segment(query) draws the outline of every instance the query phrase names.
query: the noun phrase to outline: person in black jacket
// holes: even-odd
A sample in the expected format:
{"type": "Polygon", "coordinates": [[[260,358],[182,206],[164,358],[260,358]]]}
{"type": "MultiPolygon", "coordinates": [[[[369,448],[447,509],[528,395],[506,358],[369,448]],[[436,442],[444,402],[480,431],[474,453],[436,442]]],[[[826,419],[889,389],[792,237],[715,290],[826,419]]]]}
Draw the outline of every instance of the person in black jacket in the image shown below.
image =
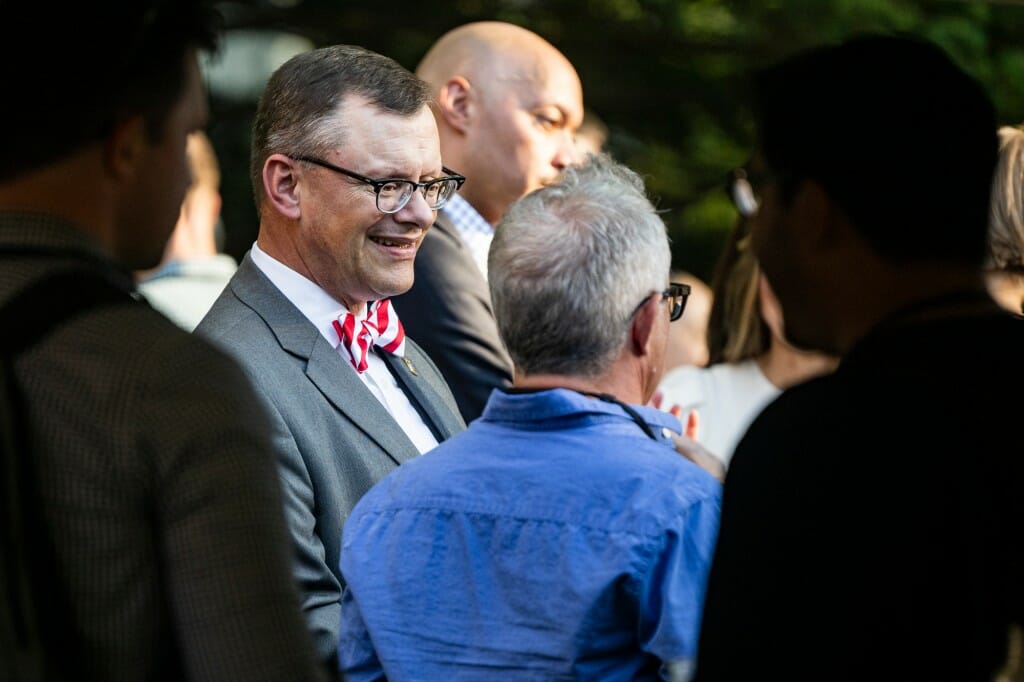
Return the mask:
{"type": "Polygon", "coordinates": [[[785,391],[756,418],[735,450],[725,482],[720,534],[709,579],[697,664],[698,680],[991,680],[1006,658],[1009,627],[1024,620],[1024,453],[1019,430],[1020,404],[1005,398],[1002,388],[1024,383],[1024,322],[996,305],[983,284],[990,188],[998,151],[994,108],[985,90],[936,46],[915,37],[871,34],[802,53],[759,73],[754,87],[758,145],[752,161],[733,181],[738,207],[751,219],[754,251],[783,308],[787,337],[797,346],[840,355],[838,370],[785,391]]]}

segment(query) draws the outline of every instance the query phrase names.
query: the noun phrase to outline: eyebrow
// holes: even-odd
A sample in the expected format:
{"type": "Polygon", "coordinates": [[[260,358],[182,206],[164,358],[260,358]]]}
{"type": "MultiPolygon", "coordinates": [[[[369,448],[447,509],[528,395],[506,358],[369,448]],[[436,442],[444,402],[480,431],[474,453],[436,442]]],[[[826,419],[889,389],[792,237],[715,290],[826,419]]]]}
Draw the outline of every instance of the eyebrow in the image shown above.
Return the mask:
{"type": "MultiPolygon", "coordinates": [[[[362,173],[367,177],[377,180],[410,180],[411,178],[397,171],[392,167],[388,167],[387,171],[367,173],[362,173]]],[[[438,172],[427,172],[420,175],[416,181],[423,181],[422,178],[427,177],[430,179],[435,179],[447,176],[442,167],[438,172]]]]}
{"type": "Polygon", "coordinates": [[[540,114],[556,112],[558,116],[558,122],[562,125],[566,125],[570,119],[568,113],[562,106],[552,103],[540,105],[531,109],[534,114],[540,114]]]}

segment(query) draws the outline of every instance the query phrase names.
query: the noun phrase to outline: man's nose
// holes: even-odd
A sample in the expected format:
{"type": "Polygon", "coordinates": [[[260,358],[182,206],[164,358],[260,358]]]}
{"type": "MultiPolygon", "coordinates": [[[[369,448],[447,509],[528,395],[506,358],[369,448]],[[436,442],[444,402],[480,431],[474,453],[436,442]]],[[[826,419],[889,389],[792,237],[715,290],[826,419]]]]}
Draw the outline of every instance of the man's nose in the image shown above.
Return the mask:
{"type": "Polygon", "coordinates": [[[426,228],[432,225],[436,216],[436,212],[431,209],[422,189],[416,189],[412,194],[406,205],[399,211],[395,215],[396,221],[406,223],[413,223],[423,228],[426,228]]]}

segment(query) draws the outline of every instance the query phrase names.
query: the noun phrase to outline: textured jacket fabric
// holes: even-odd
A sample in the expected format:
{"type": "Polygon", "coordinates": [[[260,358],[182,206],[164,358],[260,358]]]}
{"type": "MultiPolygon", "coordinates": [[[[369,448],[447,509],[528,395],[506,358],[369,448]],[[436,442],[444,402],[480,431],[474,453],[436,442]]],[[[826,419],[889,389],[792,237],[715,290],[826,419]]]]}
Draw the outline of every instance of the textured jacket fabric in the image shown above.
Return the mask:
{"type": "Polygon", "coordinates": [[[1008,623],[1024,621],[1024,445],[1021,435],[1021,402],[1010,387],[1024,386],[1024,323],[988,304],[992,312],[965,313],[952,319],[904,318],[884,323],[848,353],[835,373],[787,390],[757,417],[736,450],[725,482],[721,528],[710,579],[698,661],[699,680],[991,680],[1006,651],[1008,623]]]}
{"type": "Polygon", "coordinates": [[[436,363],[455,397],[461,414],[467,423],[480,416],[493,388],[510,387],[513,374],[512,362],[498,333],[487,283],[466,247],[442,211],[424,239],[415,259],[415,280],[412,288],[404,294],[391,299],[402,321],[408,336],[416,341],[436,363]]]}
{"type": "MultiPolygon", "coordinates": [[[[265,403],[278,456],[287,518],[295,548],[295,576],[300,588],[303,609],[322,658],[333,657],[337,648],[342,582],[338,565],[343,524],[358,500],[370,487],[402,463],[420,455],[402,429],[315,326],[280,292],[247,255],[219,299],[195,331],[212,340],[240,361],[265,403]]],[[[451,394],[436,367],[416,344],[406,338],[406,362],[386,353],[380,353],[439,442],[465,428],[451,394]]]]}
{"type": "MultiPolygon", "coordinates": [[[[75,680],[309,680],[319,673],[289,570],[289,545],[265,416],[247,380],[234,362],[209,344],[186,333],[144,303],[129,301],[93,309],[67,320],[20,356],[14,367],[25,405],[43,524],[55,558],[53,589],[63,593],[70,608],[46,615],[51,624],[59,620],[74,637],[69,649],[53,653],[66,658],[75,680]]],[[[72,269],[119,275],[93,244],[71,227],[43,216],[0,213],[0,305],[47,274],[72,269]]]]}
{"type": "MultiPolygon", "coordinates": [[[[718,482],[674,451],[670,439],[651,440],[620,406],[562,389],[523,394],[494,391],[483,415],[462,433],[392,473],[362,498],[345,528],[341,562],[347,582],[338,655],[348,680],[466,680],[656,680],[663,664],[692,665],[706,577],[717,531],[721,488],[718,482]]],[[[653,433],[680,428],[677,418],[652,408],[632,406],[653,433]]]]}

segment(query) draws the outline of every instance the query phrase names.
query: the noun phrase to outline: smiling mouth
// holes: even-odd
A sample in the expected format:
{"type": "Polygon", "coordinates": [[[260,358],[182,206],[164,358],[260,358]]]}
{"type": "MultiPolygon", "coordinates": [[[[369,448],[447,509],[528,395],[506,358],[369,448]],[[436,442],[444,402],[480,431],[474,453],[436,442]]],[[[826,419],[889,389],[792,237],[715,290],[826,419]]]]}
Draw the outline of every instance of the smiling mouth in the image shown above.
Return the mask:
{"type": "Polygon", "coordinates": [[[374,242],[386,247],[393,248],[413,248],[416,242],[412,240],[396,239],[384,237],[370,236],[369,239],[374,242]]]}

